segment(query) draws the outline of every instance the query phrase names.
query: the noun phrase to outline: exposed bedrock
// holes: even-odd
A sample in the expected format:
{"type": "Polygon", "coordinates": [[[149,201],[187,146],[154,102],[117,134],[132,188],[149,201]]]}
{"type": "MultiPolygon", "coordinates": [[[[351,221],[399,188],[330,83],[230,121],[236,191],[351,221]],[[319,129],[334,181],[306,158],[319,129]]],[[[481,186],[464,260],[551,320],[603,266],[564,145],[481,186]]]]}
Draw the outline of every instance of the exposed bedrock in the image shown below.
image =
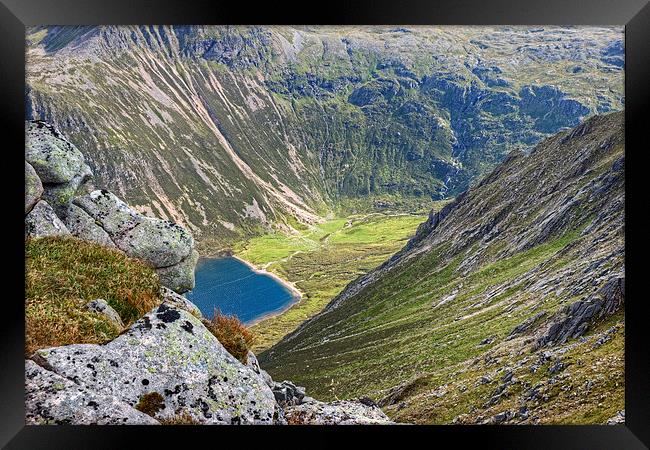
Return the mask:
{"type": "Polygon", "coordinates": [[[25,190],[26,236],[38,237],[70,234],[79,238],[96,242],[109,247],[116,247],[131,257],[141,259],[155,268],[163,285],[179,293],[185,292],[194,288],[194,270],[199,255],[194,249],[194,239],[186,229],[173,222],[142,215],[113,194],[105,190],[95,190],[88,192],[92,173],[81,152],[52,126],[40,121],[26,122],[25,179],[25,190]]]}

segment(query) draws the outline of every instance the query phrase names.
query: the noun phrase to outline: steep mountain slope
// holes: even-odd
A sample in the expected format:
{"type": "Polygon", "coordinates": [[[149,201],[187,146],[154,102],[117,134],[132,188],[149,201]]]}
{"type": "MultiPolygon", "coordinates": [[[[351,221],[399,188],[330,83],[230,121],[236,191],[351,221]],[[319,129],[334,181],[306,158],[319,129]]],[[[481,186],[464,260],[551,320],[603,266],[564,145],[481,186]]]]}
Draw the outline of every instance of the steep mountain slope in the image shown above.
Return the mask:
{"type": "Polygon", "coordinates": [[[513,148],[529,146],[561,128],[576,125],[583,116],[623,107],[622,30],[618,28],[420,27],[130,27],[41,27],[27,30],[27,116],[53,122],[85,155],[99,182],[141,210],[180,222],[192,230],[201,247],[216,245],[278,224],[284,230],[318,220],[345,198],[365,198],[371,203],[385,195],[439,199],[463,191],[474,177],[487,171],[513,148]]]}
{"type": "Polygon", "coordinates": [[[540,143],[528,154],[514,150],[491,174],[427,220],[404,248],[380,267],[352,283],[322,311],[260,357],[260,363],[276,378],[290,377],[323,397],[369,395],[388,407],[389,414],[399,420],[442,423],[456,422],[604,422],[623,408],[623,377],[624,225],[624,147],[623,112],[593,117],[570,131],[564,131],[540,143]]]}

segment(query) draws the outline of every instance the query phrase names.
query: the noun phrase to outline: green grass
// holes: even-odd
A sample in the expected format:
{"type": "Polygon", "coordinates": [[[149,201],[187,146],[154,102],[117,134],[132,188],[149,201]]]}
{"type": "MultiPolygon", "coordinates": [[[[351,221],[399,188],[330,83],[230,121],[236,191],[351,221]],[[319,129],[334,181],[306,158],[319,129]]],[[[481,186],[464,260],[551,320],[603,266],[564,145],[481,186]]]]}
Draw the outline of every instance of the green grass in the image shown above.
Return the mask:
{"type": "MultiPolygon", "coordinates": [[[[362,395],[381,398],[391,386],[423,375],[441,372],[449,374],[448,370],[483,353],[486,349],[477,345],[481,340],[493,336],[501,340],[531,313],[523,306],[527,299],[520,286],[515,285],[480,308],[472,307],[488,290],[525,273],[532,268],[555,258],[558,251],[577,239],[577,233],[569,233],[559,238],[508,258],[489,264],[465,277],[458,277],[457,268],[466,255],[462,253],[447,263],[439,258],[445,251],[444,245],[418,259],[403,270],[385,274],[380,281],[366,289],[363,297],[351,299],[321,320],[321,324],[284,360],[282,344],[274,349],[280,356],[266,369],[275,377],[288,377],[306,386],[317,398],[330,399],[362,395]],[[431,307],[463,284],[455,300],[436,308],[431,307]],[[336,327],[338,338],[330,338],[328,327],[336,327]],[[512,313],[506,310],[513,305],[522,306],[512,313]],[[309,361],[298,369],[298,360],[309,361]]],[[[544,300],[543,308],[553,310],[558,307],[558,299],[550,297],[544,300]]]]}
{"type": "Polygon", "coordinates": [[[143,262],[128,257],[119,251],[86,241],[73,238],[47,237],[27,240],[25,244],[26,258],[26,288],[25,292],[26,318],[26,340],[25,351],[28,356],[40,348],[78,343],[102,343],[114,338],[122,331],[100,315],[87,311],[84,306],[93,299],[102,298],[117,311],[125,325],[129,325],[160,302],[160,286],[158,277],[154,270],[143,262]]]}
{"type": "Polygon", "coordinates": [[[422,215],[395,215],[375,213],[371,214],[334,218],[295,235],[271,234],[253,238],[234,247],[236,255],[260,267],[264,267],[296,285],[303,294],[302,300],[280,315],[271,317],[251,327],[258,339],[252,350],[258,352],[271,346],[304,321],[316,314],[352,280],[376,267],[401,248],[419,225],[427,217],[422,215]]]}

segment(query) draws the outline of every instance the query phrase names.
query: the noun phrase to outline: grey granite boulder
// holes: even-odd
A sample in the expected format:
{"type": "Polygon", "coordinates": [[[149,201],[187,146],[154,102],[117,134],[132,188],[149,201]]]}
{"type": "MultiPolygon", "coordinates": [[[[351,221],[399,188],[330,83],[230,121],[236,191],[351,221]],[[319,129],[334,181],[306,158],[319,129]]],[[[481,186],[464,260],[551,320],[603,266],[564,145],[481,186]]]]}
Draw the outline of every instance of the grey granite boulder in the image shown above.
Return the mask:
{"type": "Polygon", "coordinates": [[[130,424],[159,424],[156,420],[112,396],[99,395],[72,381],[43,368],[31,360],[25,360],[25,391],[26,423],[31,425],[46,424],[94,424],[107,425],[130,424]]]}
{"type": "Polygon", "coordinates": [[[190,415],[198,422],[210,424],[273,424],[276,405],[272,392],[260,376],[233,357],[203,325],[201,321],[188,312],[163,303],[136,322],[124,333],[105,345],[80,344],[38,350],[32,358],[60,375],[77,381],[80,386],[99,395],[113,396],[134,407],[146,394],[158,393],[164,400],[163,408],[154,413],[157,419],[171,418],[180,411],[190,415]]]}
{"type": "MultiPolygon", "coordinates": [[[[72,204],[85,212],[108,236],[115,245],[129,256],[143,260],[156,269],[162,284],[179,293],[186,292],[194,287],[194,271],[199,255],[194,249],[194,241],[190,233],[182,227],[172,222],[145,216],[134,210],[112,193],[104,190],[98,190],[74,199],[72,204]]],[[[90,234],[86,238],[93,239],[90,234]]]]}
{"type": "Polygon", "coordinates": [[[190,255],[194,245],[193,237],[183,228],[172,222],[140,215],[141,220],[137,225],[123,234],[115,235],[113,238],[117,246],[123,250],[130,256],[148,261],[155,268],[175,266],[190,255]]]}
{"type": "Polygon", "coordinates": [[[179,293],[182,293],[193,289],[195,284],[195,268],[199,258],[199,255],[197,251],[193,250],[189,256],[177,264],[172,266],[167,267],[157,268],[156,271],[160,279],[161,284],[179,293]]]}
{"type": "Polygon", "coordinates": [[[37,202],[40,200],[43,193],[43,187],[40,179],[31,165],[25,160],[25,214],[29,213],[37,202]]]}
{"type": "Polygon", "coordinates": [[[193,238],[185,229],[174,223],[169,221],[147,217],[138,213],[113,194],[104,190],[96,190],[87,195],[75,199],[74,204],[80,207],[104,229],[119,248],[126,252],[130,256],[147,261],[155,268],[172,266],[180,262],[191,254],[194,244],[193,238]]]}
{"type": "Polygon", "coordinates": [[[90,311],[105,317],[118,328],[123,328],[124,324],[118,313],[103,299],[96,299],[89,302],[85,307],[90,311]]]}
{"type": "Polygon", "coordinates": [[[93,241],[105,246],[115,248],[115,245],[106,231],[100,226],[82,209],[74,204],[69,205],[68,213],[63,220],[64,223],[71,234],[81,239],[93,241]]]}
{"type": "Polygon", "coordinates": [[[190,313],[199,319],[203,317],[201,312],[197,306],[185,297],[179,294],[168,288],[163,286],[161,290],[163,301],[177,308],[182,309],[190,313]]]}
{"type": "Polygon", "coordinates": [[[358,401],[337,401],[329,403],[325,403],[310,399],[310,401],[304,402],[298,405],[284,407],[284,414],[289,425],[356,425],[360,424],[367,425],[374,424],[381,425],[394,424],[382,411],[378,406],[370,406],[358,401]]]}
{"type": "Polygon", "coordinates": [[[75,198],[72,203],[81,208],[112,237],[121,235],[138,225],[142,220],[142,216],[113,194],[105,190],[96,190],[88,194],[75,198]]]}
{"type": "Polygon", "coordinates": [[[25,159],[32,165],[43,184],[56,183],[66,183],[72,180],[74,176],[82,172],[85,163],[83,154],[72,144],[66,139],[52,126],[40,121],[26,122],[26,140],[25,159]]]}
{"type": "Polygon", "coordinates": [[[63,223],[57,216],[54,211],[45,200],[40,200],[25,217],[25,237],[39,237],[61,235],[70,235],[69,231],[63,223]]]}
{"type": "MultiPolygon", "coordinates": [[[[25,158],[42,184],[42,199],[46,200],[60,218],[66,217],[72,198],[80,192],[80,187],[86,183],[92,176],[92,172],[90,168],[85,162],[83,154],[72,144],[66,139],[52,126],[40,121],[26,122],[26,139],[25,158]]],[[[26,177],[26,183],[31,179],[26,177]]]]}

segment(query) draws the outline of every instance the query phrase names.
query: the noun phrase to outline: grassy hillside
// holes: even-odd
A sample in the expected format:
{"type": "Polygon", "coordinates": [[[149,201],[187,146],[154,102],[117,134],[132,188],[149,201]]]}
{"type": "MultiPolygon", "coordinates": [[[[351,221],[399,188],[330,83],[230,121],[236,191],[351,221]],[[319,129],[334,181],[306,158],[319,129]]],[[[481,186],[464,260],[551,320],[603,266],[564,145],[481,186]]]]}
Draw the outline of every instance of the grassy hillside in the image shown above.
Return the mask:
{"type": "MultiPolygon", "coordinates": [[[[303,295],[301,301],[279,315],[267,319],[251,327],[257,336],[254,351],[259,352],[278,342],[283,336],[292,331],[301,323],[321,311],[349,282],[375,268],[397,251],[414,233],[418,226],[427,216],[389,213],[382,214],[372,213],[331,219],[326,222],[293,235],[275,234],[256,237],[234,247],[235,254],[256,265],[280,276],[294,285],[303,295]]],[[[438,210],[443,205],[435,205],[438,210]]]]}
{"type": "Polygon", "coordinates": [[[554,331],[566,325],[564,317],[574,318],[567,305],[594,304],[615,281],[624,277],[624,157],[623,116],[619,113],[595,118],[542,142],[529,155],[513,152],[501,166],[421,226],[412,241],[386,263],[352,283],[320,313],[260,356],[260,362],[275,378],[292,378],[318,396],[329,398],[368,395],[381,403],[393,418],[421,423],[482,422],[553,423],[605,421],[623,407],[623,313],[584,322],[579,331],[571,331],[572,340],[547,343],[554,331]]]}

